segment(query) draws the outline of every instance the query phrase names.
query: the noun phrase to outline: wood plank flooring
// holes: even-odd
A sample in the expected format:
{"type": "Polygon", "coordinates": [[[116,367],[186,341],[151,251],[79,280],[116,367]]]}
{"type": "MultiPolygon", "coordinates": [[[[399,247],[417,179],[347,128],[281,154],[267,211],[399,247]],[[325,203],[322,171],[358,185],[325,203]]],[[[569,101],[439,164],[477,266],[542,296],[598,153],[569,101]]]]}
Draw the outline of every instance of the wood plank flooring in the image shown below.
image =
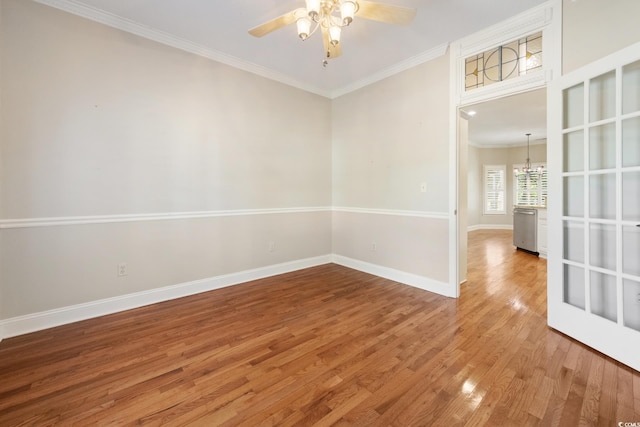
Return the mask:
{"type": "Polygon", "coordinates": [[[592,425],[617,426],[619,422],[640,422],[640,374],[546,327],[546,261],[513,249],[509,231],[478,231],[470,234],[468,282],[462,286],[460,300],[451,299],[331,264],[4,340],[0,345],[0,426],[29,425],[228,425],[491,426],[561,426],[592,425]]]}

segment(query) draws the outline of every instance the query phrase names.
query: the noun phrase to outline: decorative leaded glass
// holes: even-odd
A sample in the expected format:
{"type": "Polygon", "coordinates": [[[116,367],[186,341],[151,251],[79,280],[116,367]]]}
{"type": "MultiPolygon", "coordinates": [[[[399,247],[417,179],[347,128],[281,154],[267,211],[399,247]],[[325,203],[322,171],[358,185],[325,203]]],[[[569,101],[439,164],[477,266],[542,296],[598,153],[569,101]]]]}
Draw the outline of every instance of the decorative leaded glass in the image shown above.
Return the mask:
{"type": "Polygon", "coordinates": [[[468,91],[495,83],[525,75],[542,69],[542,31],[470,57],[465,59],[465,90],[468,91]]]}

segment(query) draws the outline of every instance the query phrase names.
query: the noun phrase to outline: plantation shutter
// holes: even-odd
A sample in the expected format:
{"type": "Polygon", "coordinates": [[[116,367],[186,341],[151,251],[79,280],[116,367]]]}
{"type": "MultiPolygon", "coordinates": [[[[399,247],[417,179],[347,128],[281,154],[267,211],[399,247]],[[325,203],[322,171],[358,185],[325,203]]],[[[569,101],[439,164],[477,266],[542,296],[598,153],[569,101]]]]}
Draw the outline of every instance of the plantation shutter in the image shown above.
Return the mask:
{"type": "Polygon", "coordinates": [[[484,179],[485,195],[484,212],[486,214],[506,214],[505,207],[505,187],[506,169],[504,165],[484,165],[484,179]]]}
{"type": "MultiPolygon", "coordinates": [[[[542,163],[534,164],[531,166],[535,169],[539,166],[543,167],[541,175],[535,172],[528,174],[520,174],[514,177],[514,204],[521,206],[546,206],[547,192],[547,171],[546,164],[542,163]]],[[[513,166],[522,169],[523,165],[515,165],[513,166]]]]}

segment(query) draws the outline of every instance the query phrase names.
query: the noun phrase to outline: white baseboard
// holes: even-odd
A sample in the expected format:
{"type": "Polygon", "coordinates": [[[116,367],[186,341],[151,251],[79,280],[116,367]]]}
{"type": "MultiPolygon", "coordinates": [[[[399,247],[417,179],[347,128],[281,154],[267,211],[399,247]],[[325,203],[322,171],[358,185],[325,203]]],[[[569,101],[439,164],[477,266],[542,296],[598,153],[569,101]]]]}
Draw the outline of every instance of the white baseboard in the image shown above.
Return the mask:
{"type": "Polygon", "coordinates": [[[447,283],[438,281],[422,276],[362,261],[339,255],[334,254],[332,257],[334,263],[357,270],[381,277],[418,288],[424,290],[450,297],[455,297],[447,283]]]}
{"type": "Polygon", "coordinates": [[[234,285],[332,262],[332,255],[325,255],[316,257],[293,261],[189,282],[86,303],[11,318],[0,321],[0,340],[11,337],[54,327],[148,305],[234,285]]]}
{"type": "Polygon", "coordinates": [[[170,300],[277,275],[333,262],[340,265],[449,297],[453,297],[447,283],[438,281],[422,276],[338,255],[325,255],[316,257],[293,261],[184,283],[70,306],[11,318],[0,321],[0,339],[12,337],[67,324],[170,300]]]}
{"type": "Polygon", "coordinates": [[[468,232],[479,230],[513,230],[513,225],[511,224],[477,224],[479,225],[468,226],[467,229],[468,232]]]}

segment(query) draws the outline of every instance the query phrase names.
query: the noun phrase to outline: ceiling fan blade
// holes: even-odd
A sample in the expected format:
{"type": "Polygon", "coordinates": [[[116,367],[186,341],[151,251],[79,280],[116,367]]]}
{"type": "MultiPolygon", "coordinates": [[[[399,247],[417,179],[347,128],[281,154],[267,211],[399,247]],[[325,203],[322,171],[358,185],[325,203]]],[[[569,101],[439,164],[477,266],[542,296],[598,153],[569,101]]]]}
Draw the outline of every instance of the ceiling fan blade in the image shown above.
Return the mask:
{"type": "Polygon", "coordinates": [[[256,37],[262,37],[268,34],[285,26],[295,22],[297,16],[296,14],[300,11],[305,12],[305,9],[301,8],[289,12],[272,20],[257,26],[249,30],[249,34],[250,34],[256,37]]]}
{"type": "Polygon", "coordinates": [[[416,9],[361,0],[356,0],[359,7],[356,13],[356,16],[376,21],[393,24],[406,25],[410,24],[416,14],[416,9]]]}
{"type": "Polygon", "coordinates": [[[328,59],[336,58],[342,54],[341,43],[339,43],[336,45],[331,44],[329,40],[330,40],[328,28],[321,24],[322,37],[324,48],[325,58],[328,59]]]}

